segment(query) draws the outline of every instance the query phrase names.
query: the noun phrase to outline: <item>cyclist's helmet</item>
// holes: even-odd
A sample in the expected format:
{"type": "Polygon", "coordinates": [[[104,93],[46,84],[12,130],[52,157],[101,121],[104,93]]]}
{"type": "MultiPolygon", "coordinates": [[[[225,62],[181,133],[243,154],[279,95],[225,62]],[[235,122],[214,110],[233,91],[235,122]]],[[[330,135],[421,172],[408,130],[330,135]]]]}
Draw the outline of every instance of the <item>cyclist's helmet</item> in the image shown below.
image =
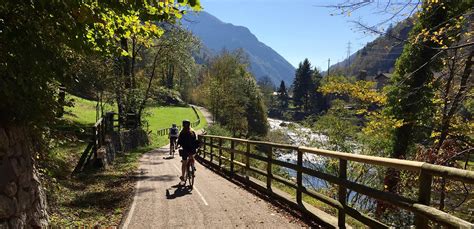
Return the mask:
{"type": "Polygon", "coordinates": [[[183,126],[188,125],[190,125],[190,121],[188,120],[183,120],[182,122],[183,126]]]}
{"type": "Polygon", "coordinates": [[[177,125],[176,124],[172,124],[172,127],[177,127],[177,125]]]}

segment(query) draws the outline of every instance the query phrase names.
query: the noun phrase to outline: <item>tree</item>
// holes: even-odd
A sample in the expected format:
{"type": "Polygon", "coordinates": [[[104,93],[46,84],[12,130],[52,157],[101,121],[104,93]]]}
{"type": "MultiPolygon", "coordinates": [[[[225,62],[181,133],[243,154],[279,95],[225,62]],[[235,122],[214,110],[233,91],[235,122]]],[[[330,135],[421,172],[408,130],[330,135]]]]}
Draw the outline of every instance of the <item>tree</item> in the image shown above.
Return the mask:
{"type": "Polygon", "coordinates": [[[282,80],[280,84],[280,86],[278,90],[277,89],[278,97],[278,102],[279,108],[283,110],[288,108],[289,97],[288,92],[285,85],[285,82],[282,80]]]}
{"type": "Polygon", "coordinates": [[[316,113],[320,113],[323,111],[328,109],[328,105],[326,104],[326,100],[324,96],[319,90],[320,86],[321,86],[321,82],[323,78],[321,74],[318,69],[314,68],[313,73],[311,87],[308,93],[310,94],[310,104],[309,104],[311,112],[316,113]]]}
{"type": "MultiPolygon", "coordinates": [[[[391,87],[388,96],[388,110],[393,114],[396,119],[403,120],[403,124],[395,130],[393,150],[391,157],[396,158],[406,158],[412,150],[413,144],[428,139],[431,134],[431,129],[425,127],[433,125],[433,116],[435,108],[433,101],[434,91],[433,72],[440,70],[441,63],[440,58],[447,47],[453,43],[452,37],[459,33],[461,26],[449,26],[439,35],[426,37],[426,31],[439,27],[440,24],[466,12],[469,9],[468,4],[463,1],[451,1],[448,3],[438,4],[434,2],[427,1],[423,3],[419,18],[413,29],[410,33],[410,42],[405,45],[402,55],[397,61],[394,74],[393,81],[395,86],[391,87]]],[[[384,183],[387,191],[392,192],[398,192],[399,172],[389,168],[384,183]]]]}
{"type": "Polygon", "coordinates": [[[257,84],[263,96],[264,103],[266,107],[270,107],[272,106],[274,101],[273,96],[274,98],[273,94],[275,90],[275,86],[272,80],[269,76],[266,75],[257,80],[257,84]]]}
{"type": "Polygon", "coordinates": [[[311,65],[308,59],[305,59],[302,63],[301,61],[298,68],[296,71],[295,77],[293,85],[293,97],[295,105],[301,108],[305,112],[309,111],[311,92],[312,88],[314,90],[312,78],[312,72],[311,65]]]}
{"type": "MultiPolygon", "coordinates": [[[[6,174],[16,174],[21,171],[18,176],[25,177],[24,182],[18,183],[19,177],[15,176],[6,176],[5,183],[14,184],[15,190],[28,190],[21,199],[14,198],[18,207],[10,222],[25,222],[24,227],[47,227],[44,216],[46,211],[37,173],[35,167],[35,158],[39,157],[37,151],[43,151],[47,136],[47,126],[55,121],[56,114],[61,113],[63,102],[59,98],[59,86],[72,81],[73,75],[71,70],[77,56],[82,56],[86,58],[92,54],[123,61],[122,65],[117,65],[118,78],[117,82],[126,82],[130,88],[134,84],[129,63],[135,60],[128,58],[138,53],[137,49],[128,49],[128,43],[122,42],[130,38],[133,42],[143,42],[136,38],[145,38],[149,41],[161,35],[163,31],[156,22],[173,21],[182,15],[185,9],[198,9],[200,5],[198,1],[153,0],[137,1],[23,1],[5,0],[0,5],[0,82],[0,142],[10,142],[9,146],[18,145],[24,146],[23,151],[18,157],[3,157],[5,144],[1,144],[2,150],[1,155],[6,174]],[[20,138],[9,138],[9,136],[25,136],[20,138]]],[[[0,212],[9,212],[13,209],[5,210],[3,203],[0,212]]],[[[143,44],[150,44],[144,40],[143,44]]]]}
{"type": "Polygon", "coordinates": [[[254,80],[253,77],[248,77],[247,80],[248,87],[247,88],[247,95],[249,99],[247,107],[247,117],[248,129],[247,138],[255,136],[259,136],[261,137],[266,135],[269,129],[267,118],[267,108],[264,102],[264,97],[254,80]]]}
{"type": "Polygon", "coordinates": [[[1,88],[0,97],[2,101],[9,101],[1,104],[2,121],[11,122],[45,122],[50,121],[60,107],[55,97],[58,85],[69,76],[63,74],[68,67],[69,63],[66,53],[71,52],[85,53],[98,52],[104,55],[128,56],[130,54],[120,42],[122,38],[129,39],[134,34],[140,34],[147,37],[154,37],[162,35],[162,30],[156,24],[150,22],[172,21],[181,16],[184,8],[199,9],[199,2],[194,1],[176,2],[171,0],[159,1],[147,0],[132,4],[126,2],[88,2],[66,1],[60,3],[52,1],[42,2],[5,1],[0,7],[2,19],[1,47],[1,88]]]}
{"type": "Polygon", "coordinates": [[[198,67],[194,60],[192,53],[200,47],[199,41],[188,31],[173,25],[167,25],[162,36],[154,41],[152,46],[144,51],[141,55],[141,60],[136,64],[140,66],[137,70],[139,76],[141,76],[141,86],[145,91],[139,101],[140,105],[137,112],[140,118],[147,102],[153,91],[158,90],[158,87],[163,86],[171,90],[177,89],[185,100],[189,100],[191,91],[195,83],[195,75],[198,67]],[[162,76],[161,81],[155,83],[155,80],[160,75],[162,76]]]}
{"type": "Polygon", "coordinates": [[[268,130],[266,108],[263,101],[263,97],[254,78],[247,69],[248,65],[242,50],[231,52],[224,51],[212,59],[205,75],[204,81],[199,90],[204,92],[201,96],[206,106],[209,107],[216,121],[230,130],[233,136],[260,136],[265,135],[268,130]]]}
{"type": "Polygon", "coordinates": [[[319,113],[322,111],[327,109],[325,99],[322,94],[318,90],[322,77],[318,69],[313,70],[310,63],[308,59],[306,59],[300,63],[295,75],[293,86],[293,98],[295,105],[301,108],[304,113],[319,113]]]}

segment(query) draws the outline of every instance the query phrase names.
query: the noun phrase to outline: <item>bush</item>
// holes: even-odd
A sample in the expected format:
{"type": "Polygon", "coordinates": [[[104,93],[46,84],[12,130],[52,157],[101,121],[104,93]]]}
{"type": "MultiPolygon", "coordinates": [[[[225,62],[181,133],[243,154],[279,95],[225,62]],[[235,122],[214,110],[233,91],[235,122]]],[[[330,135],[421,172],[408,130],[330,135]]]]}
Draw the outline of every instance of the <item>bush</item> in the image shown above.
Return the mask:
{"type": "Polygon", "coordinates": [[[169,89],[163,87],[159,87],[155,92],[155,97],[156,101],[155,101],[157,104],[167,106],[167,105],[174,106],[186,106],[186,103],[181,99],[180,94],[178,91],[169,89]]]}
{"type": "Polygon", "coordinates": [[[224,127],[218,124],[213,124],[215,125],[211,125],[204,129],[207,134],[211,135],[224,136],[231,137],[232,135],[231,131],[230,131],[224,127]]]}

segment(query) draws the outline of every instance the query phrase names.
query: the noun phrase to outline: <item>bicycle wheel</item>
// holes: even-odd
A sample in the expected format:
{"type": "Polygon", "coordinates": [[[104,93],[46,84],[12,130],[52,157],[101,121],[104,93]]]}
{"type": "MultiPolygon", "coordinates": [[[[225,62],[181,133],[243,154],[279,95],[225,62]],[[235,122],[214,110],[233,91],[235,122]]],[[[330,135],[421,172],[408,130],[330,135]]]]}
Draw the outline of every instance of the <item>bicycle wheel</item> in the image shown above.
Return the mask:
{"type": "Polygon", "coordinates": [[[173,142],[172,146],[171,144],[171,149],[170,149],[172,153],[171,152],[172,157],[174,157],[175,151],[175,144],[177,143],[173,142]]]}
{"type": "Polygon", "coordinates": [[[194,183],[194,168],[192,164],[191,163],[188,167],[187,175],[190,188],[191,187],[193,187],[194,183]]]}
{"type": "Polygon", "coordinates": [[[170,150],[169,154],[174,156],[174,144],[173,140],[170,140],[170,150]]]}

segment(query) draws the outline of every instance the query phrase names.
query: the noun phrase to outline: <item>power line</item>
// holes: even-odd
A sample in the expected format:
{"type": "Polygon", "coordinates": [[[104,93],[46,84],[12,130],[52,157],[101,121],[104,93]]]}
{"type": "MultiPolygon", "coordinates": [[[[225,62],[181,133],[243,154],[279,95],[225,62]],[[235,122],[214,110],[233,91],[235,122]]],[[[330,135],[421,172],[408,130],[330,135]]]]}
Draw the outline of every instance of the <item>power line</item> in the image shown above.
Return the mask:
{"type": "Polygon", "coordinates": [[[330,68],[330,58],[328,58],[328,63],[327,74],[329,77],[330,70],[329,72],[330,68]]]}

